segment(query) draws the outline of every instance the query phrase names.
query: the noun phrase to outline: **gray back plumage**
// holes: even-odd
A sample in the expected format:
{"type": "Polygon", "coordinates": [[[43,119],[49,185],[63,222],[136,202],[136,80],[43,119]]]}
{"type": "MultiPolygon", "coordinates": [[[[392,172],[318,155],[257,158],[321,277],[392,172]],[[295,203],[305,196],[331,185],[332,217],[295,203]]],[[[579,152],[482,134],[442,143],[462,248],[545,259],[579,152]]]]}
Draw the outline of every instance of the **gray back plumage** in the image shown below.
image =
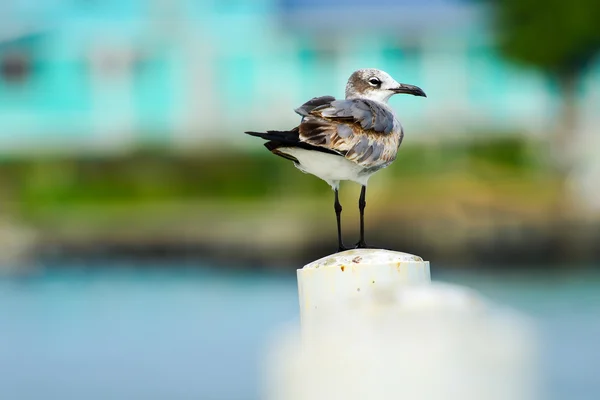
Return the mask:
{"type": "Polygon", "coordinates": [[[338,100],[330,102],[330,107],[323,109],[321,115],[325,117],[351,118],[360,123],[361,127],[366,130],[372,130],[379,133],[389,134],[394,129],[394,116],[388,108],[381,104],[374,101],[363,99],[353,99],[349,100],[338,100]]]}
{"type": "Polygon", "coordinates": [[[403,135],[402,129],[389,108],[382,103],[366,99],[357,99],[337,100],[329,95],[312,99],[295,110],[303,118],[299,126],[299,139],[304,142],[335,151],[350,160],[362,165],[384,165],[394,160],[403,135]]]}
{"type": "Polygon", "coordinates": [[[301,106],[295,109],[295,112],[302,116],[308,116],[312,110],[316,108],[321,106],[328,105],[336,99],[332,96],[323,96],[319,97],[316,97],[308,101],[301,106]]]}

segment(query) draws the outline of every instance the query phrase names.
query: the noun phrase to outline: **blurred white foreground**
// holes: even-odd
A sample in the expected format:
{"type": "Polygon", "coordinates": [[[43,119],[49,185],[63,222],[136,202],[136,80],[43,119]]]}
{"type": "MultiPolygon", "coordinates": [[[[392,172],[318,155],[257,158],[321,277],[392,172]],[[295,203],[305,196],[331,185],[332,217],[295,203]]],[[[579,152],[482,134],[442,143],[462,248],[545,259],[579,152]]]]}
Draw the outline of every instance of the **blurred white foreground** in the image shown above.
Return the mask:
{"type": "Polygon", "coordinates": [[[302,330],[292,327],[277,333],[269,349],[266,366],[266,400],[396,400],[401,399],[444,400],[538,400],[537,354],[536,340],[532,324],[517,313],[489,303],[471,290],[458,286],[430,282],[428,263],[415,256],[382,250],[352,250],[316,261],[298,271],[302,330]]]}

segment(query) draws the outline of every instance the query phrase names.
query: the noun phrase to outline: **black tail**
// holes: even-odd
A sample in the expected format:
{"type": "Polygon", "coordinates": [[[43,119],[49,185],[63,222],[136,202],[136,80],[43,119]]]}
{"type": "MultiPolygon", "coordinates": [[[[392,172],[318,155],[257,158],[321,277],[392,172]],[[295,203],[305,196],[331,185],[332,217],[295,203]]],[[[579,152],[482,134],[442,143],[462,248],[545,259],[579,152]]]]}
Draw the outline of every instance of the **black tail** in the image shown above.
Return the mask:
{"type": "Polygon", "coordinates": [[[272,131],[272,130],[265,132],[255,132],[249,131],[244,133],[254,136],[262,138],[266,140],[273,141],[281,142],[283,144],[288,144],[292,145],[300,142],[299,137],[299,131],[297,127],[289,131],[272,131]]]}
{"type": "Polygon", "coordinates": [[[275,151],[280,147],[295,147],[338,155],[341,155],[334,151],[324,148],[311,145],[300,140],[298,127],[297,127],[289,131],[278,131],[256,132],[247,131],[246,134],[268,140],[265,146],[268,150],[277,154],[282,155],[275,151]]]}

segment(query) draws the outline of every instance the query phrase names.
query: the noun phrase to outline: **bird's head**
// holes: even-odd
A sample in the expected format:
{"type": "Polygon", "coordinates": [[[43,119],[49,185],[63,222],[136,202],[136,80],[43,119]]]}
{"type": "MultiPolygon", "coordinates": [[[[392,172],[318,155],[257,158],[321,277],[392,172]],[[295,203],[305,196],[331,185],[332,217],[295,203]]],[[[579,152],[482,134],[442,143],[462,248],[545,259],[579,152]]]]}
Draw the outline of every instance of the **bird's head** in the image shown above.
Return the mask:
{"type": "Polygon", "coordinates": [[[425,91],[416,86],[399,83],[384,71],[368,68],[370,69],[361,69],[354,72],[349,79],[346,88],[346,99],[359,98],[364,98],[386,103],[392,95],[402,93],[418,96],[426,97],[425,91]]]}

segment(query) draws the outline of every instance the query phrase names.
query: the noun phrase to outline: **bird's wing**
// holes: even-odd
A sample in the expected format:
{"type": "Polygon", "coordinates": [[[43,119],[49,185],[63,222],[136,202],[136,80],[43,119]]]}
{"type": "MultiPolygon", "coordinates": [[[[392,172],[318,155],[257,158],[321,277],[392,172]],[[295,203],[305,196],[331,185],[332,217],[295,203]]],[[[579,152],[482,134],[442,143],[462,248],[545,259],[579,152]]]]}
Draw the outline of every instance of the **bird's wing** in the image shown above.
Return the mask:
{"type": "Polygon", "coordinates": [[[299,127],[299,139],[314,146],[326,148],[337,152],[349,160],[365,166],[375,166],[388,163],[394,160],[403,135],[395,135],[391,134],[394,128],[394,116],[386,107],[372,101],[360,99],[342,100],[332,100],[330,96],[313,99],[296,110],[303,117],[299,127]]]}
{"type": "Polygon", "coordinates": [[[295,110],[296,113],[304,117],[309,116],[311,111],[318,107],[322,106],[329,105],[336,100],[333,96],[322,96],[320,97],[315,97],[296,109],[295,110]]]}

